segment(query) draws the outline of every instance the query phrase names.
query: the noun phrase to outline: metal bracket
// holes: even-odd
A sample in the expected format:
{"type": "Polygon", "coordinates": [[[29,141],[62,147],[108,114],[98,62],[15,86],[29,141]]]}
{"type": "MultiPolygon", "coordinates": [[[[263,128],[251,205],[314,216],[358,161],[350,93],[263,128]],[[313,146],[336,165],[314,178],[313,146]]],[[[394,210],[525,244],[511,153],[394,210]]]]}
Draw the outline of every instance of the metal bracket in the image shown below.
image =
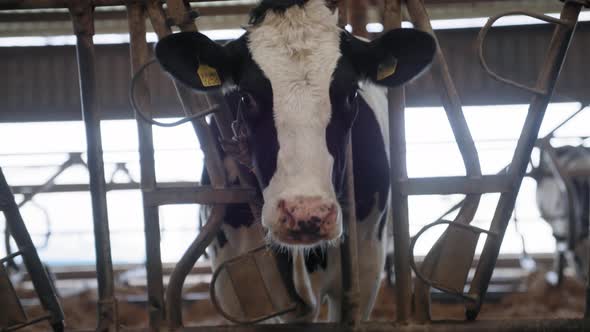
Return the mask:
{"type": "Polygon", "coordinates": [[[272,298],[287,298],[291,300],[283,283],[273,283],[272,290],[269,286],[272,271],[263,271],[260,267],[275,268],[274,264],[263,263],[267,260],[274,260],[274,254],[267,246],[263,245],[235,258],[223,262],[213,273],[210,285],[210,298],[216,308],[221,315],[230,321],[239,324],[253,324],[292,312],[303,311],[302,305],[296,302],[282,303],[275,303],[272,298]],[[230,313],[219,303],[216,291],[216,284],[222,272],[226,273],[238,300],[242,317],[236,317],[234,313],[230,313]],[[275,297],[271,296],[271,290],[273,294],[282,293],[275,297]],[[252,305],[257,303],[261,305],[252,305]]]}
{"type": "Polygon", "coordinates": [[[445,220],[440,220],[427,225],[420,230],[412,239],[410,246],[410,265],[418,278],[428,285],[449,294],[451,294],[466,300],[476,302],[477,298],[464,294],[464,288],[467,278],[468,273],[471,267],[480,233],[483,233],[493,237],[498,238],[497,234],[480,228],[469,225],[445,220]],[[427,276],[416,265],[414,253],[414,247],[419,237],[432,227],[446,224],[450,225],[438,241],[438,255],[433,258],[435,267],[441,264],[453,266],[453,273],[449,275],[445,273],[438,273],[436,268],[432,269],[431,273],[427,276]]]}

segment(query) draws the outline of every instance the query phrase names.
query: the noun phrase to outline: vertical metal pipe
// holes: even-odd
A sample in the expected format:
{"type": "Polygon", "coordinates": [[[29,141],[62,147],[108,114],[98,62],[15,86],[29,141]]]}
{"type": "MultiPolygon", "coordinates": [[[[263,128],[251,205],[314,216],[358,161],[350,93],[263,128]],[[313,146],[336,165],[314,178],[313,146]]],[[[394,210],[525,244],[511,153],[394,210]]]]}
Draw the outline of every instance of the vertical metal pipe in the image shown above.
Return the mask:
{"type": "Polygon", "coordinates": [[[350,23],[352,27],[352,33],[356,36],[360,36],[366,38],[370,37],[366,28],[367,20],[368,0],[353,0],[350,5],[350,23]]]}
{"type": "Polygon", "coordinates": [[[513,210],[517,195],[533,148],[535,144],[544,115],[552,95],[576,26],[578,16],[582,7],[581,3],[571,1],[565,3],[560,18],[570,23],[566,25],[556,25],[554,32],[542,70],[537,80],[536,88],[548,92],[544,94],[537,94],[532,99],[522,133],[520,137],[508,172],[513,180],[514,188],[511,192],[502,193],[489,230],[498,234],[498,240],[487,237],[469,293],[478,299],[477,303],[468,303],[466,314],[468,319],[475,319],[482,304],[484,294],[486,293],[499,252],[502,240],[513,210]]]}
{"type": "Polygon", "coordinates": [[[348,24],[349,20],[349,8],[350,0],[339,0],[338,3],[338,12],[339,16],[338,25],[343,28],[348,24]]]}
{"type": "Polygon", "coordinates": [[[590,317],[590,246],[586,249],[587,251],[587,256],[586,256],[588,260],[587,265],[588,263],[587,270],[586,284],[585,301],[585,308],[584,317],[587,321],[590,317]]]}
{"type": "MultiPolygon", "coordinates": [[[[433,65],[430,71],[433,78],[440,86],[441,99],[464,163],[467,177],[478,177],[482,175],[477,150],[462,111],[461,101],[453,81],[444,55],[437,40],[437,49],[433,65]]],[[[415,319],[420,322],[430,321],[430,287],[420,280],[416,280],[414,299],[415,319]]],[[[430,33],[436,40],[423,0],[406,0],[407,8],[413,25],[418,29],[430,33]]],[[[454,222],[468,224],[473,220],[480,201],[481,195],[471,194],[466,197],[454,222]]],[[[420,268],[426,274],[432,273],[436,262],[430,257],[432,253],[439,252],[441,243],[437,242],[432,248],[420,268]]],[[[445,239],[445,233],[438,239],[445,239]]]]}
{"type": "MultiPolygon", "coordinates": [[[[412,283],[409,254],[410,237],[409,232],[408,197],[403,195],[398,182],[407,179],[405,131],[405,93],[403,87],[388,90],[390,146],[390,159],[391,201],[394,241],[394,256],[396,308],[396,320],[400,323],[408,322],[411,318],[412,283]]],[[[384,23],[385,30],[401,27],[402,15],[401,0],[385,0],[384,23]]]]}
{"type": "MultiPolygon", "coordinates": [[[[353,151],[352,148],[352,134],[350,134],[347,140],[346,157],[346,169],[345,178],[346,204],[343,210],[343,240],[340,247],[343,296],[341,307],[341,321],[346,324],[356,326],[361,322],[360,303],[360,289],[358,263],[358,242],[356,222],[356,211],[354,185],[353,151]]],[[[344,27],[349,21],[349,12],[350,2],[346,0],[339,1],[339,26],[344,27]]]]}
{"type": "MultiPolygon", "coordinates": [[[[166,317],[164,299],[163,277],[160,246],[160,231],[158,207],[148,204],[144,192],[156,190],[156,182],[152,126],[147,122],[137,119],[139,146],[141,178],[141,184],[143,203],[145,242],[148,303],[149,326],[154,329],[164,326],[166,317]]],[[[141,2],[132,2],[127,6],[130,40],[131,74],[135,73],[139,68],[149,60],[148,45],[146,39],[145,10],[141,2]]],[[[136,94],[138,103],[145,113],[151,116],[150,99],[147,76],[145,75],[137,80],[136,94]]]]}
{"type": "MultiPolygon", "coordinates": [[[[190,272],[189,263],[197,260],[204,249],[210,242],[222,222],[224,207],[216,206],[211,218],[199,236],[185,253],[181,261],[175,268],[166,292],[166,311],[162,310],[156,315],[165,314],[168,319],[168,326],[173,329],[182,326],[182,288],[186,275],[190,272]]],[[[192,123],[205,156],[205,166],[213,187],[224,187],[227,183],[224,164],[217,146],[217,141],[205,119],[196,119],[192,123]]],[[[170,27],[167,23],[166,15],[159,0],[146,0],[147,12],[155,32],[160,39],[172,33],[170,27]]],[[[182,31],[197,31],[196,26],[189,15],[188,9],[183,1],[170,0],[167,4],[169,17],[175,22],[179,24],[182,31]]],[[[210,104],[210,99],[206,96],[197,101],[197,96],[173,81],[185,114],[192,114],[205,102],[210,104]]],[[[158,289],[155,295],[162,296],[158,289]]],[[[159,268],[161,272],[161,262],[158,260],[159,268]]],[[[223,127],[231,128],[230,123],[223,127]]],[[[158,242],[159,240],[159,228],[158,230],[158,242]]],[[[154,263],[148,261],[148,265],[154,263]]],[[[162,322],[158,321],[158,326],[162,322]]],[[[160,304],[164,305],[163,300],[160,304]]]]}
{"type": "Polygon", "coordinates": [[[354,182],[353,154],[352,145],[352,135],[349,135],[347,146],[346,158],[347,162],[346,167],[346,207],[344,210],[344,240],[341,245],[341,255],[343,298],[341,309],[342,322],[347,324],[354,325],[359,324],[361,319],[360,306],[360,293],[358,253],[358,245],[356,211],[355,201],[354,182]]]}
{"type": "Polygon", "coordinates": [[[85,126],[87,143],[88,165],[93,215],[98,289],[98,320],[97,331],[113,331],[117,329],[117,317],[116,300],[114,296],[114,288],[113,269],[111,255],[104,170],[102,145],[101,140],[100,119],[96,94],[95,52],[93,41],[94,29],[94,9],[89,1],[74,1],[70,8],[76,39],[76,47],[79,76],[82,114],[85,126]]]}

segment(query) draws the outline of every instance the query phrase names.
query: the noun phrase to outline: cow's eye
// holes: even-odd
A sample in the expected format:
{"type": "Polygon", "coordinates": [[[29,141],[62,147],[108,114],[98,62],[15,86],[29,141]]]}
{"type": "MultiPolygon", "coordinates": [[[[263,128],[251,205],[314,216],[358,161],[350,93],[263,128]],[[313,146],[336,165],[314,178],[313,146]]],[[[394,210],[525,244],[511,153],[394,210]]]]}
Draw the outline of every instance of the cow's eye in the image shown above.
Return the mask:
{"type": "Polygon", "coordinates": [[[356,90],[354,91],[348,95],[346,102],[348,107],[352,109],[355,107],[358,96],[358,91],[356,90]]]}
{"type": "Polygon", "coordinates": [[[255,116],[258,112],[258,105],[255,98],[249,93],[245,92],[241,92],[241,101],[242,107],[247,116],[255,116]]]}

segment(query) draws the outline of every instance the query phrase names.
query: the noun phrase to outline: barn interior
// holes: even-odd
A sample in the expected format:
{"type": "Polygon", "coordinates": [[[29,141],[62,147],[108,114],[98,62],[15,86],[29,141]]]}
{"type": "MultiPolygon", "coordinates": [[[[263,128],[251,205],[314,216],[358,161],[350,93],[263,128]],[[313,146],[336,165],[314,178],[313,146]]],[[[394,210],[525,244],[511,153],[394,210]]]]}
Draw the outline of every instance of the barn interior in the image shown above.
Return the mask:
{"type": "MultiPolygon", "coordinates": [[[[370,321],[402,324],[374,327],[375,331],[415,330],[432,321],[469,320],[470,303],[478,303],[473,330],[577,330],[588,329],[588,295],[590,200],[590,85],[584,78],[588,71],[584,69],[590,50],[590,3],[586,0],[343,0],[338,3],[345,29],[372,40],[397,23],[390,9],[399,7],[398,25],[434,31],[442,54],[429,70],[403,88],[395,130],[390,129],[400,158],[395,158],[400,180],[393,207],[407,207],[406,228],[388,224],[387,235],[396,243],[390,245],[377,302],[370,321]],[[416,285],[424,282],[411,264],[429,264],[433,247],[443,263],[452,256],[466,266],[464,279],[429,273],[427,314],[416,313],[409,292],[420,293],[416,285]],[[453,226],[440,221],[457,220],[472,197],[478,197],[469,222],[476,237],[464,235],[464,247],[440,240],[453,226]],[[556,18],[576,6],[576,26],[565,26],[525,15],[532,12],[556,18]],[[481,48],[477,39],[489,18],[510,11],[513,15],[501,18],[490,29],[481,48]],[[470,298],[485,266],[489,271],[490,283],[483,283],[484,298],[470,298]],[[499,242],[490,243],[496,235],[478,230],[495,230],[497,215],[506,215],[499,242]],[[523,162],[524,177],[503,178],[517,161],[523,162]],[[510,190],[514,191],[514,206],[499,204],[510,190]],[[527,125],[537,113],[542,121],[536,132],[527,125]],[[475,148],[478,172],[468,154],[475,148]],[[402,260],[395,249],[410,249],[402,260]],[[520,148],[528,139],[532,153],[520,148]],[[408,279],[395,268],[406,267],[408,279]],[[406,231],[406,241],[394,241],[406,231]],[[424,7],[428,17],[418,16],[424,7]]],[[[133,77],[153,55],[153,46],[166,30],[179,31],[194,23],[199,31],[220,44],[240,37],[257,0],[168,1],[150,0],[7,0],[0,3],[0,168],[6,183],[0,182],[0,232],[0,331],[56,331],[61,312],[67,330],[162,330],[174,327],[163,295],[171,282],[178,282],[175,270],[206,226],[198,223],[199,203],[229,203],[252,198],[246,190],[231,196],[224,188],[200,192],[198,187],[208,151],[205,147],[210,137],[200,133],[210,120],[199,119],[171,127],[150,126],[129,102],[133,77]],[[15,206],[25,227],[15,227],[8,219],[15,218],[15,206]],[[33,251],[38,260],[24,257],[33,251]]],[[[180,325],[190,327],[235,324],[216,310],[209,288],[213,273],[207,253],[201,254],[179,283],[180,325]]],[[[187,117],[172,79],[155,64],[140,70],[148,74],[139,78],[138,104],[155,119],[168,124],[187,117]]],[[[202,94],[189,98],[200,110],[209,108],[212,101],[202,94]]],[[[470,327],[429,324],[431,329],[467,331],[470,327]]],[[[246,325],[249,332],[258,326],[246,325]]]]}

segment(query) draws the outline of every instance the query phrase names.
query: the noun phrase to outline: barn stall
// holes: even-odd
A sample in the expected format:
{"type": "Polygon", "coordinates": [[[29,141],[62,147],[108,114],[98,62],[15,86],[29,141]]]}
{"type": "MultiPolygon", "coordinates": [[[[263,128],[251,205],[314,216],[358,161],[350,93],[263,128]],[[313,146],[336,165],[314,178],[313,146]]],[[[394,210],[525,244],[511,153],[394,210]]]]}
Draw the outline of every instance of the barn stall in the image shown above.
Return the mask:
{"type": "MultiPolygon", "coordinates": [[[[200,29],[219,41],[236,38],[254,1],[183,2],[179,1],[43,1],[10,1],[0,5],[3,74],[1,122],[2,148],[2,204],[6,227],[0,281],[1,327],[9,331],[21,328],[43,330],[82,329],[178,329],[203,324],[202,330],[232,330],[301,329],[302,325],[228,325],[233,319],[217,311],[208,291],[213,275],[203,251],[221,224],[220,213],[214,213],[205,225],[197,225],[198,204],[249,203],[254,212],[260,203],[248,174],[239,174],[243,187],[227,186],[225,168],[236,160],[225,160],[213,146],[217,139],[208,126],[213,116],[223,137],[232,138],[232,120],[219,93],[194,94],[176,85],[151,62],[151,43],[173,32],[200,29]],[[174,129],[158,129],[151,118],[180,118],[187,124],[174,129]],[[212,186],[197,184],[203,166],[211,173],[212,186]]],[[[431,70],[404,88],[389,90],[391,159],[393,220],[389,232],[394,239],[372,322],[359,322],[356,245],[348,236],[342,246],[345,294],[342,323],[304,326],[314,330],[585,330],[587,249],[582,243],[587,235],[587,204],[573,180],[588,176],[588,165],[571,170],[561,164],[558,146],[587,146],[587,95],[582,59],[587,54],[587,1],[340,1],[340,23],[357,35],[373,38],[392,27],[411,25],[436,35],[440,49],[431,70]],[[535,183],[547,177],[557,179],[560,194],[554,203],[565,205],[565,214],[545,222],[535,207],[535,183]],[[513,15],[489,27],[506,10],[513,15]],[[555,15],[539,16],[531,11],[555,15]]],[[[263,316],[280,314],[291,308],[270,307],[263,316]]],[[[235,262],[244,266],[260,252],[255,251],[235,262]]],[[[241,277],[257,278],[257,271],[241,277]]]]}

